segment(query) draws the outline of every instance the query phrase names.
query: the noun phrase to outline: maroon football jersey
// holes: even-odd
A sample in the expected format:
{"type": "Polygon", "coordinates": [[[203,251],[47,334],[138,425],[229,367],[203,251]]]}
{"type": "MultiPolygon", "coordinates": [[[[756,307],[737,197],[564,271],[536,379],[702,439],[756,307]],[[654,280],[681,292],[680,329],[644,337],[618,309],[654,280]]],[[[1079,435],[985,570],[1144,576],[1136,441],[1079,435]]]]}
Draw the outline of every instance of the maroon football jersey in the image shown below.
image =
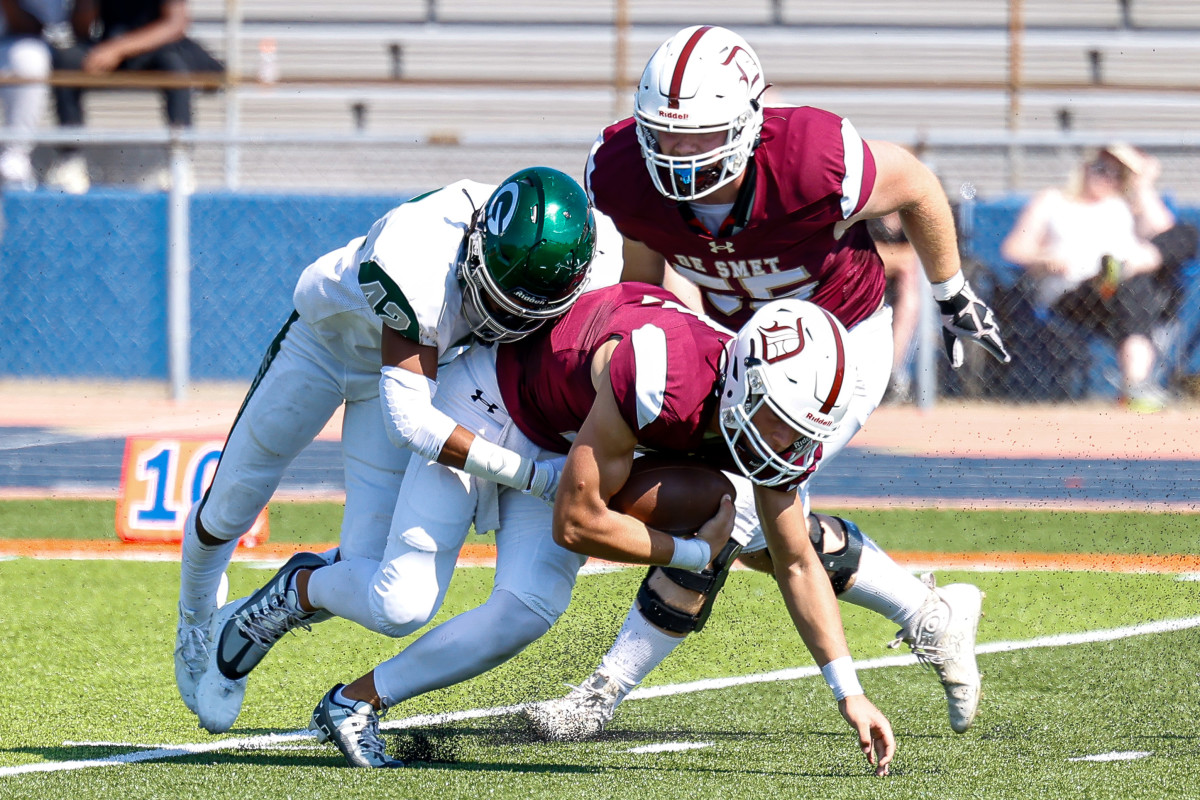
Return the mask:
{"type": "Polygon", "coordinates": [[[641,154],[632,117],[606,128],[594,149],[587,168],[588,189],[597,208],[610,216],[621,233],[663,255],[679,272],[700,287],[708,313],[720,323],[736,330],[764,303],[787,295],[809,300],[829,310],[848,328],[875,312],[882,300],[885,284],[883,264],[863,223],[852,225],[839,240],[834,238],[834,225],[862,209],[875,182],[875,165],[872,153],[848,121],[818,108],[765,108],[761,140],[747,173],[753,180],[754,196],[743,228],[727,224],[715,237],[696,221],[686,205],[663,197],[655,188],[641,154]]]}
{"type": "Polygon", "coordinates": [[[644,449],[694,454],[702,449],[708,425],[718,408],[722,353],[731,334],[708,319],[684,308],[675,296],[658,286],[629,282],[585,293],[551,329],[497,348],[497,379],[506,408],[519,429],[541,447],[564,453],[592,407],[595,395],[590,372],[592,359],[599,348],[611,339],[619,339],[609,365],[612,387],[622,415],[644,449]]]}

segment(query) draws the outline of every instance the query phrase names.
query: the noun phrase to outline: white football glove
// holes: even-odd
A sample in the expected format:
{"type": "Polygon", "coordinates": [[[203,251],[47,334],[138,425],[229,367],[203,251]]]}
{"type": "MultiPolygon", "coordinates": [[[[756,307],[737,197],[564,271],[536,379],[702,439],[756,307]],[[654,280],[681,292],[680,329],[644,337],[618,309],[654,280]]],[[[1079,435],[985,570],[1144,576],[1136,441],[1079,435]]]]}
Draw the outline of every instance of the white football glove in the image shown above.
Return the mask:
{"type": "Polygon", "coordinates": [[[561,456],[554,458],[535,462],[529,486],[522,493],[533,495],[541,499],[549,505],[553,506],[556,498],[559,482],[567,457],[561,456]]]}
{"type": "Polygon", "coordinates": [[[952,368],[957,369],[963,364],[964,356],[962,340],[967,339],[975,341],[1000,362],[1009,363],[1011,358],[1002,341],[992,311],[973,291],[969,284],[964,282],[962,288],[947,300],[938,300],[943,327],[943,336],[952,368]]]}

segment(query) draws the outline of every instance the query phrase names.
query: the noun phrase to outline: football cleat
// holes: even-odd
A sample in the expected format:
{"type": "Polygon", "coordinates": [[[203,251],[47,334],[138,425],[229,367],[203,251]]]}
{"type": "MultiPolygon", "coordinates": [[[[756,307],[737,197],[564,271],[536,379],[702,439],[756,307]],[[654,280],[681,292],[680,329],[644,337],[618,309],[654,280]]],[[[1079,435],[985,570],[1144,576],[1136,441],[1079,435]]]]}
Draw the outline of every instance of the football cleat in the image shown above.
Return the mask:
{"type": "Polygon", "coordinates": [[[247,599],[215,632],[216,665],[223,676],[231,680],[242,679],[252,671],[277,641],[286,633],[298,627],[308,630],[313,623],[328,619],[331,615],[324,611],[305,612],[300,608],[297,593],[288,589],[292,576],[300,570],[319,568],[328,564],[324,556],[303,552],[294,555],[282,566],[271,580],[247,599]]]}
{"type": "Polygon", "coordinates": [[[214,610],[224,606],[228,590],[227,575],[222,574],[215,601],[208,614],[202,616],[179,604],[179,617],[174,655],[175,675],[180,696],[189,710],[196,714],[196,693],[198,684],[208,665],[209,657],[211,628],[214,610]]]}
{"type": "Polygon", "coordinates": [[[597,670],[580,685],[572,687],[572,691],[560,698],[529,705],[521,712],[537,736],[549,741],[582,741],[598,735],[612,718],[617,706],[632,689],[610,676],[602,668],[597,670]]]}
{"type": "Polygon", "coordinates": [[[386,753],[385,744],[379,733],[379,714],[369,702],[352,700],[350,705],[338,701],[334,696],[344,684],[338,684],[326,693],[313,712],[310,727],[319,742],[332,741],[343,755],[350,767],[363,768],[396,768],[404,766],[404,762],[390,757],[386,753]]]}
{"type": "MultiPolygon", "coordinates": [[[[247,681],[246,676],[236,679],[228,678],[219,670],[216,645],[211,639],[208,643],[209,656],[207,666],[196,687],[194,712],[198,715],[200,727],[213,734],[223,733],[231,728],[240,713],[247,681]]],[[[232,617],[249,602],[249,598],[243,598],[220,609],[214,617],[211,630],[214,635],[218,634],[232,617]]]]}
{"type": "Polygon", "coordinates": [[[180,604],[174,658],[175,674],[178,690],[183,701],[189,710],[196,714],[196,698],[197,686],[208,665],[209,659],[209,640],[208,636],[211,619],[204,621],[199,620],[180,604]]]}
{"type": "MultiPolygon", "coordinates": [[[[983,593],[974,585],[959,583],[933,589],[913,626],[899,632],[894,647],[902,641],[909,644],[918,661],[932,667],[943,685],[947,701],[951,728],[957,733],[965,733],[974,722],[981,696],[981,679],[975,656],[976,633],[982,612],[983,593]]],[[[932,584],[932,575],[926,579],[932,584]]]]}

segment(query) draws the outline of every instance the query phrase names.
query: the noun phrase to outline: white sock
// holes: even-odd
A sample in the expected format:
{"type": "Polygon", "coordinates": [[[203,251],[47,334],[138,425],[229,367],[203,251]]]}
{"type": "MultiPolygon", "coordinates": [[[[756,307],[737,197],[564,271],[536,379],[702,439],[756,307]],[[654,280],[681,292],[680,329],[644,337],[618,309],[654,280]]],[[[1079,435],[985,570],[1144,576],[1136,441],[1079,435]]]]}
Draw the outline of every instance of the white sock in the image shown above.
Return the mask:
{"type": "Polygon", "coordinates": [[[310,606],[327,611],[336,616],[351,620],[371,630],[377,630],[377,625],[371,612],[368,596],[374,577],[381,565],[373,559],[359,557],[344,559],[326,567],[316,570],[310,575],[307,587],[307,599],[310,606]]]}
{"type": "Polygon", "coordinates": [[[634,603],[615,641],[602,660],[601,667],[612,677],[618,680],[630,689],[636,686],[686,638],[669,635],[647,621],[634,603]]]}
{"type": "Polygon", "coordinates": [[[839,599],[876,612],[905,628],[912,624],[929,595],[931,590],[913,574],[896,563],[870,539],[865,535],[859,568],[855,575],[854,584],[839,595],[839,599]]]}
{"type": "Polygon", "coordinates": [[[207,622],[216,606],[218,589],[237,545],[237,539],[212,546],[205,545],[200,541],[195,525],[195,510],[187,518],[182,546],[180,589],[180,605],[184,612],[193,617],[198,624],[207,622]]]}
{"type": "Polygon", "coordinates": [[[333,700],[342,705],[352,707],[356,706],[359,701],[346,697],[343,693],[344,686],[343,686],[336,689],[333,695],[333,700]]]}

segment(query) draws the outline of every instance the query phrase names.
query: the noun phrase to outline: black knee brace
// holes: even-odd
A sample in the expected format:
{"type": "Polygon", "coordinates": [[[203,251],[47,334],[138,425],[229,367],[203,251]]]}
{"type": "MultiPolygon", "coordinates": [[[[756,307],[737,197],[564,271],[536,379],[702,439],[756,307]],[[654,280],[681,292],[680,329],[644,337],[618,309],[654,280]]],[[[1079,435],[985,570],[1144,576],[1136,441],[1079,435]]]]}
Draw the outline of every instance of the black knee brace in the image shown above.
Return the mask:
{"type": "Polygon", "coordinates": [[[637,600],[642,615],[653,624],[665,630],[684,635],[702,630],[711,612],[715,598],[724,584],[733,563],[742,549],[742,545],[731,539],[720,552],[709,567],[699,573],[671,567],[650,567],[639,589],[637,600]],[[702,594],[705,598],[702,608],[694,614],[678,610],[668,605],[649,584],[650,577],[656,570],[661,571],[663,575],[682,588],[702,594]]]}
{"type": "Polygon", "coordinates": [[[856,573],[859,567],[864,540],[863,535],[855,523],[845,519],[828,515],[813,513],[810,517],[810,538],[829,576],[835,594],[841,594],[849,581],[856,573]],[[826,554],[823,549],[824,531],[822,524],[840,528],[844,534],[847,543],[838,551],[826,554]]]}

